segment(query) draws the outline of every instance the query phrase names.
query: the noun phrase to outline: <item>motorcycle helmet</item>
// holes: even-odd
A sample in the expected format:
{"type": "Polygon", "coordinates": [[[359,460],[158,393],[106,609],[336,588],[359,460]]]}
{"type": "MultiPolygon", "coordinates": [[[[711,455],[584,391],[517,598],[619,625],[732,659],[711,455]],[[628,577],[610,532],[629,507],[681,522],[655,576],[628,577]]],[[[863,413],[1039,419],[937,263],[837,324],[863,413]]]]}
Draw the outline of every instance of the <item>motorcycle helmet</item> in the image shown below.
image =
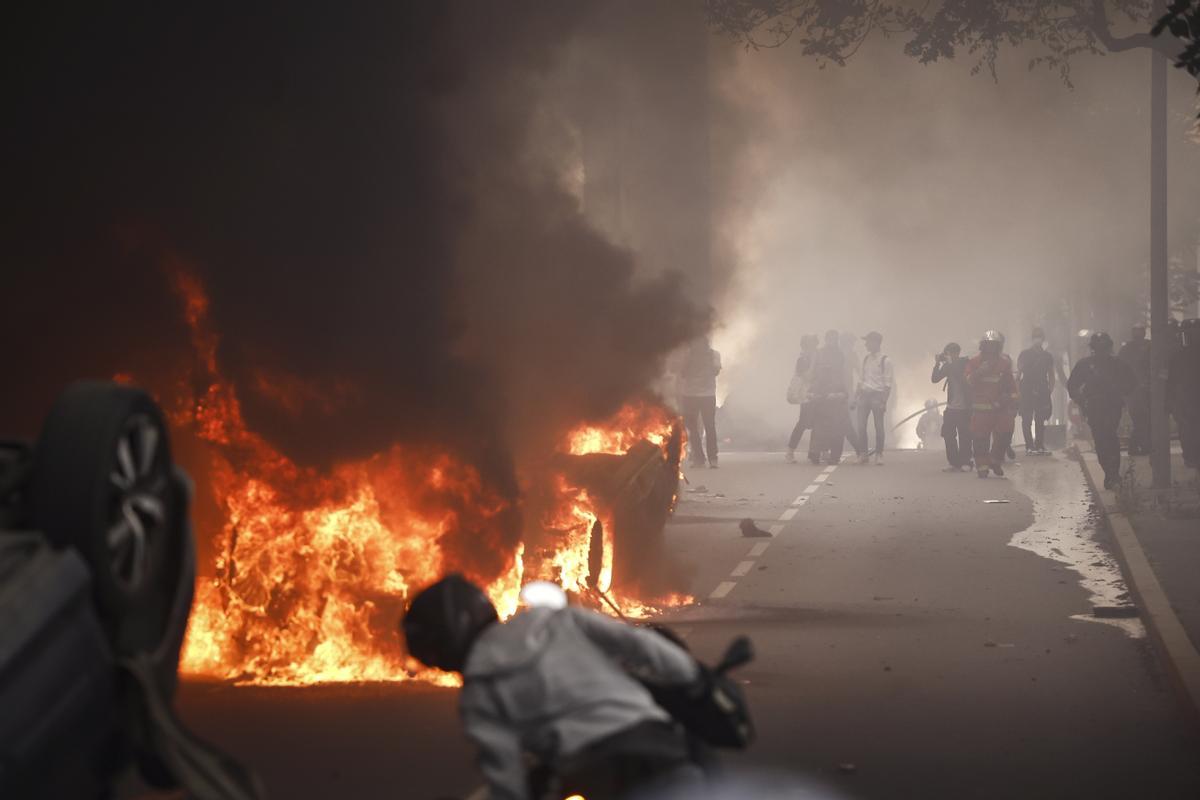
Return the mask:
{"type": "Polygon", "coordinates": [[[458,574],[452,574],[426,588],[414,598],[401,623],[409,654],[425,665],[448,671],[461,671],[471,647],[478,635],[489,625],[498,620],[496,609],[483,591],[458,574]]]}
{"type": "Polygon", "coordinates": [[[1114,346],[1113,341],[1107,332],[1098,332],[1091,335],[1089,342],[1090,349],[1095,353],[1111,353],[1114,346]]]}

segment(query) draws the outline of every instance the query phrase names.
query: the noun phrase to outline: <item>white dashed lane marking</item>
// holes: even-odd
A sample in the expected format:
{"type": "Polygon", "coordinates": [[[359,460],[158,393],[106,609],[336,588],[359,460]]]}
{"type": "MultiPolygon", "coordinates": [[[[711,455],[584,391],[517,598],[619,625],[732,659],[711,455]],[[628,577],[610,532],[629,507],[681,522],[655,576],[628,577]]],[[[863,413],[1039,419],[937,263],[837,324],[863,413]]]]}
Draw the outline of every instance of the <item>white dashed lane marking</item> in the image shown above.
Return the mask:
{"type": "Polygon", "coordinates": [[[736,583],[731,581],[724,581],[717,586],[710,595],[710,598],[717,599],[725,597],[736,585],[736,583]]]}
{"type": "MultiPolygon", "coordinates": [[[[786,528],[786,523],[793,519],[813,494],[819,490],[821,485],[827,481],[838,465],[828,465],[805,489],[780,515],[779,521],[769,526],[768,531],[773,537],[778,535],[786,528]]],[[[747,555],[747,559],[740,562],[730,573],[731,578],[745,577],[754,567],[754,559],[763,555],[770,545],[770,540],[754,544],[747,555]]],[[[736,581],[727,580],[720,583],[709,595],[710,599],[721,599],[728,595],[736,586],[736,581]]]]}

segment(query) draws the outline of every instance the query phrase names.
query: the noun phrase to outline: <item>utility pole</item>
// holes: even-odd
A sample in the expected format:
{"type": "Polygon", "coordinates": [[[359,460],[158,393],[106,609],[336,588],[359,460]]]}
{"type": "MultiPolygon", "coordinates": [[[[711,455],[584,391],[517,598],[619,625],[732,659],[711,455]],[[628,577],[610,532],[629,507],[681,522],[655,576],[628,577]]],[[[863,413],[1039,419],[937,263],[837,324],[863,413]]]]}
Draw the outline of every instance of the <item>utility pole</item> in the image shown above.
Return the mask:
{"type": "Polygon", "coordinates": [[[1152,452],[1150,458],[1154,489],[1165,489],[1171,486],[1170,436],[1166,408],[1166,380],[1170,345],[1167,339],[1168,295],[1167,222],[1167,55],[1157,47],[1150,50],[1151,66],[1151,132],[1150,161],[1151,183],[1150,197],[1151,237],[1150,247],[1151,341],[1151,403],[1150,416],[1152,452]]]}

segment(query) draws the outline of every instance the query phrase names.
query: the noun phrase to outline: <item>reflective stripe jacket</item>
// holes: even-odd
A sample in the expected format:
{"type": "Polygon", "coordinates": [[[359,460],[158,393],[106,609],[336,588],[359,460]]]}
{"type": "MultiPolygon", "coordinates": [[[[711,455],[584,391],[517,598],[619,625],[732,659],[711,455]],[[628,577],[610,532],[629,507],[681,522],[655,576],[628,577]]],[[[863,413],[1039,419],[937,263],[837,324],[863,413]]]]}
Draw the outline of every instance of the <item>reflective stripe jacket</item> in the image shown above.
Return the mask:
{"type": "Polygon", "coordinates": [[[971,389],[973,412],[1004,412],[1016,415],[1019,396],[1011,359],[1005,354],[985,359],[981,352],[971,358],[966,365],[965,372],[967,382],[971,389]]]}

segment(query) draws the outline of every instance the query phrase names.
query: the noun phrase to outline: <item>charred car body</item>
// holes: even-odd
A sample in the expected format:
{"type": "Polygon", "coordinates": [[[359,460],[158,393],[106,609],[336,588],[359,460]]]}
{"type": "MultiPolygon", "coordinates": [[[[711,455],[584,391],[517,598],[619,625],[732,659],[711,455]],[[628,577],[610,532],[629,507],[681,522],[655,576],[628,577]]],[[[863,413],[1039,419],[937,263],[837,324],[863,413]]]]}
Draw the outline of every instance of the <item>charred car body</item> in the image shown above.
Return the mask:
{"type": "Polygon", "coordinates": [[[172,463],[163,415],[147,394],[131,387],[91,382],[74,384],[61,395],[48,416],[36,444],[0,441],[0,709],[0,797],[77,798],[108,796],[113,783],[135,763],[143,779],[156,787],[182,787],[196,798],[253,798],[261,795],[252,776],[234,762],[185,731],[169,705],[177,684],[177,666],[191,604],[195,574],[194,546],[188,516],[191,488],[186,475],[172,463]]]}

